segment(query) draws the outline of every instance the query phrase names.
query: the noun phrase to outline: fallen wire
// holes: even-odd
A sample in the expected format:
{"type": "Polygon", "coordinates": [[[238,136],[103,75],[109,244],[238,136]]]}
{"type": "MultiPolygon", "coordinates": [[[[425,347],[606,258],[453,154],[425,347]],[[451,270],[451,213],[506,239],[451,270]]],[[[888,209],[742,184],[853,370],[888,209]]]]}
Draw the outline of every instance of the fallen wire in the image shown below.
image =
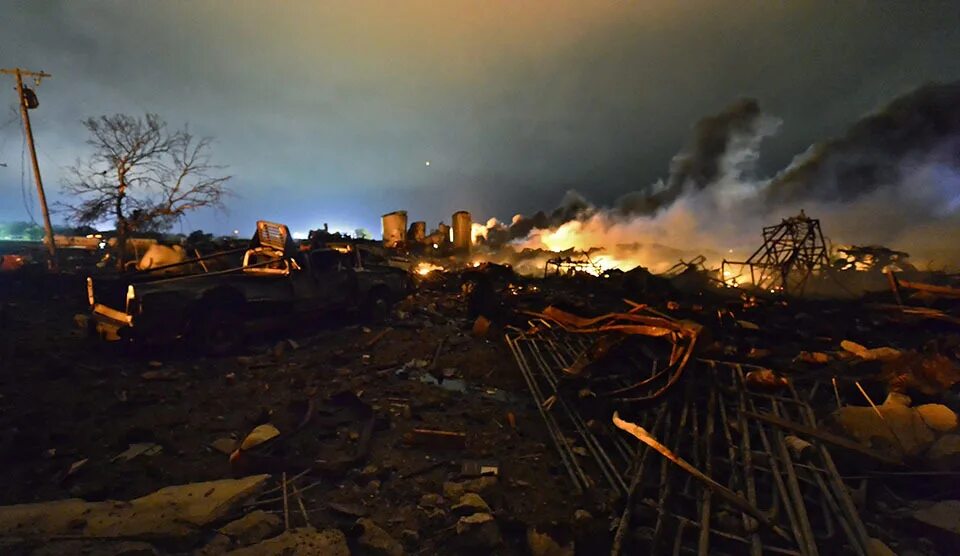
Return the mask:
{"type": "Polygon", "coordinates": [[[284,518],[284,522],[285,530],[289,530],[290,526],[289,519],[289,509],[287,491],[287,481],[286,472],[282,473],[283,506],[284,518]]]}
{"type": "Polygon", "coordinates": [[[311,528],[312,526],[309,520],[308,513],[305,507],[301,494],[298,490],[294,484],[291,484],[292,491],[296,499],[306,526],[311,528]]]}
{"type": "MultiPolygon", "coordinates": [[[[258,506],[262,506],[278,502],[284,500],[285,496],[279,496],[273,498],[255,501],[249,505],[254,507],[258,506]]],[[[301,494],[313,489],[323,483],[322,479],[314,482],[300,489],[301,494]]]]}
{"type": "Polygon", "coordinates": [[[855,381],[855,384],[861,393],[868,402],[876,414],[890,431],[898,443],[901,453],[902,454],[906,455],[906,451],[902,440],[892,425],[885,417],[868,394],[867,393],[862,386],[859,381],[855,381]]]}
{"type": "MultiPolygon", "coordinates": [[[[307,474],[313,469],[309,468],[305,470],[290,478],[289,481],[291,482],[295,481],[307,474]]],[[[261,493],[261,497],[281,490],[282,486],[283,485],[279,485],[271,489],[265,491],[261,493]]]]}

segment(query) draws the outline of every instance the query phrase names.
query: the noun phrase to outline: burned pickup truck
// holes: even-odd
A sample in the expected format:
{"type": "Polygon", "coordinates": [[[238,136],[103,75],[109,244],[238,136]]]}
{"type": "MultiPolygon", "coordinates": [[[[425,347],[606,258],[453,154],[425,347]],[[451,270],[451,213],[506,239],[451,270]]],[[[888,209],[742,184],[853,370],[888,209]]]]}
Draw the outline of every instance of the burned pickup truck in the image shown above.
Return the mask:
{"type": "Polygon", "coordinates": [[[182,338],[199,350],[211,354],[227,353],[238,346],[248,332],[259,324],[283,322],[299,317],[340,317],[356,307],[370,320],[383,320],[392,303],[408,294],[412,283],[408,272],[378,263],[375,256],[351,244],[299,248],[292,239],[286,226],[258,220],[256,234],[242,256],[242,264],[233,268],[209,271],[202,258],[152,269],[119,282],[87,278],[87,292],[92,314],[89,324],[92,332],[107,340],[132,340],[145,343],[163,343],[182,338]],[[190,268],[191,272],[170,276],[172,267],[190,268]]]}

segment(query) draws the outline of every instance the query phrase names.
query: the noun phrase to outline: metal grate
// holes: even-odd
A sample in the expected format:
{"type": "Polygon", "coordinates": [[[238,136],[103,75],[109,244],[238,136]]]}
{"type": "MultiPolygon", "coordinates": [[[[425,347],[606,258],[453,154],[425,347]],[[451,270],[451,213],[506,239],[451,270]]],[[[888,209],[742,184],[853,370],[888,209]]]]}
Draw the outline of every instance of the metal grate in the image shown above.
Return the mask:
{"type": "Polygon", "coordinates": [[[808,555],[836,552],[845,546],[854,554],[866,554],[867,533],[825,446],[817,438],[803,438],[809,446],[797,453],[792,433],[757,416],[783,419],[816,428],[813,411],[790,384],[776,391],[756,391],[746,386],[748,372],[769,370],[746,364],[702,359],[692,361],[682,380],[642,405],[614,396],[595,396],[596,392],[611,391],[611,386],[629,387],[641,382],[648,391],[661,391],[670,377],[657,374],[663,364],[656,350],[640,350],[626,365],[623,352],[592,366],[588,377],[570,388],[568,368],[594,346],[596,339],[532,321],[530,331],[512,331],[505,337],[543,418],[559,458],[576,491],[609,487],[626,501],[614,547],[615,553],[643,551],[659,554],[785,554],[808,555]],[[780,535],[739,510],[674,463],[610,423],[615,409],[651,434],[674,453],[758,509],[784,536],[780,535]]]}

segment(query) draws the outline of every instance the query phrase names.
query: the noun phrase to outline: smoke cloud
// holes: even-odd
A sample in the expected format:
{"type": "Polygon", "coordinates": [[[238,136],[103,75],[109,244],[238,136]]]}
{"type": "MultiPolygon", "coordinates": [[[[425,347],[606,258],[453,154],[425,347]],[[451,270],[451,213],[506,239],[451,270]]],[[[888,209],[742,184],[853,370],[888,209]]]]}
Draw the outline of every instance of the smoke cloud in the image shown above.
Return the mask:
{"type": "Polygon", "coordinates": [[[953,239],[960,228],[960,83],[929,84],[898,98],[886,106],[854,123],[842,136],[813,145],[777,175],[765,177],[757,174],[762,142],[776,133],[781,121],[763,113],[755,100],[743,98],[718,114],[702,119],[694,128],[691,143],[673,159],[667,179],[620,198],[612,207],[596,207],[574,191],[567,194],[557,211],[516,221],[503,236],[514,249],[581,250],[603,247],[602,263],[626,269],[641,265],[660,272],[684,258],[702,254],[717,267],[723,258],[744,260],[759,244],[761,228],[803,211],[821,220],[824,233],[834,244],[883,245],[910,253],[917,265],[954,269],[960,262],[960,248],[953,239]]]}

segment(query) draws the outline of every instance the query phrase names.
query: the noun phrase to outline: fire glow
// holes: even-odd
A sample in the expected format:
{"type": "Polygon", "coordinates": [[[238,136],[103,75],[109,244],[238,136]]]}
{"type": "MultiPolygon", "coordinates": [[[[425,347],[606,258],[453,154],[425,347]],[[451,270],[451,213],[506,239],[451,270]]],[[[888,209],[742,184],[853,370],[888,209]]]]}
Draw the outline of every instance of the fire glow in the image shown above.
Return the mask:
{"type": "Polygon", "coordinates": [[[426,262],[419,262],[414,268],[415,273],[421,276],[425,276],[435,271],[443,271],[444,267],[432,263],[426,262]]]}

